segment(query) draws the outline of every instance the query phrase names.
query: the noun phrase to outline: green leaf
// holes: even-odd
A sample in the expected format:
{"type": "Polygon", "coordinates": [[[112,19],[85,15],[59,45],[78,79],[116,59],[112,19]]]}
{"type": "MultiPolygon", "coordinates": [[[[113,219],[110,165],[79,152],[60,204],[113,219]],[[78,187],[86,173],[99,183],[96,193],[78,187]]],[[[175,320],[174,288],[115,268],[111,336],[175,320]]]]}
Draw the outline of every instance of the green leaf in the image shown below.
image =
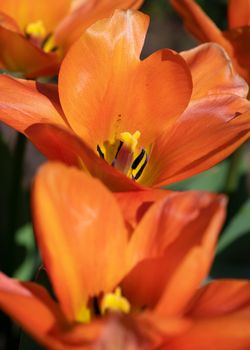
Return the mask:
{"type": "Polygon", "coordinates": [[[179,191],[188,190],[200,190],[214,192],[220,192],[223,190],[227,175],[229,164],[228,159],[210,169],[197,175],[177,183],[167,186],[168,189],[179,191]]]}
{"type": "Polygon", "coordinates": [[[24,77],[23,73],[19,72],[12,72],[6,69],[2,69],[1,67],[0,72],[0,74],[7,74],[17,78],[24,78],[24,77]]]}
{"type": "Polygon", "coordinates": [[[22,280],[30,280],[32,277],[34,273],[38,263],[38,258],[37,253],[34,236],[33,232],[32,225],[29,223],[19,229],[16,234],[16,244],[24,249],[24,257],[22,261],[17,269],[14,273],[13,277],[22,280]]]}

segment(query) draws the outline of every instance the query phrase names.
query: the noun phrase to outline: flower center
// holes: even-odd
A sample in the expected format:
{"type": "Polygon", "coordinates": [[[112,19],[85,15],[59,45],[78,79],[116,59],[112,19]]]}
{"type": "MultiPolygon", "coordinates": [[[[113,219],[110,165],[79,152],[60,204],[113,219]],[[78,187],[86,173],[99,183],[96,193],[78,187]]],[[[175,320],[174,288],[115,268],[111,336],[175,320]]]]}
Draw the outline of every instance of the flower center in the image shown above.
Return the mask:
{"type": "Polygon", "coordinates": [[[128,314],[131,310],[131,306],[128,300],[122,295],[121,288],[117,287],[114,292],[107,293],[100,297],[94,297],[89,300],[88,306],[84,305],[79,311],[75,320],[80,323],[89,323],[92,317],[99,317],[103,315],[108,312],[115,312],[128,314]]]}
{"type": "Polygon", "coordinates": [[[148,160],[148,155],[145,149],[138,145],[138,141],[141,135],[139,131],[137,131],[133,134],[126,132],[120,133],[119,137],[111,141],[105,141],[102,146],[97,145],[97,151],[100,157],[104,159],[111,165],[126,175],[134,180],[138,180],[142,174],[147,164],[148,160]]]}
{"type": "Polygon", "coordinates": [[[57,47],[55,45],[54,37],[52,33],[47,33],[46,29],[42,21],[41,20],[37,20],[28,24],[25,29],[25,34],[28,39],[35,45],[43,49],[46,53],[51,52],[57,51],[57,47]]]}
{"type": "Polygon", "coordinates": [[[100,307],[101,309],[101,315],[105,314],[105,312],[110,311],[121,312],[126,314],[130,312],[131,307],[129,302],[126,298],[122,296],[121,289],[120,287],[117,287],[114,293],[109,293],[105,294],[101,301],[100,307]]]}

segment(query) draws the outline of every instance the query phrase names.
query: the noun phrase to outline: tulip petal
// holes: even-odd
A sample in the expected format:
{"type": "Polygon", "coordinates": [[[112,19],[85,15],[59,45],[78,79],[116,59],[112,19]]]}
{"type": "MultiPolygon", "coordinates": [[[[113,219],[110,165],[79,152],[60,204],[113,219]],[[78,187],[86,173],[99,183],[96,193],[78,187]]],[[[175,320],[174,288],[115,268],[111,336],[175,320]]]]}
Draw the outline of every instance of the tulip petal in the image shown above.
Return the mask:
{"type": "Polygon", "coordinates": [[[26,128],[35,123],[51,123],[61,125],[65,125],[63,113],[61,109],[58,97],[57,87],[53,85],[13,78],[13,77],[5,75],[0,75],[0,87],[1,91],[0,98],[0,120],[19,131],[24,133],[26,128]]]}
{"type": "Polygon", "coordinates": [[[189,350],[209,350],[213,349],[224,350],[245,350],[249,349],[250,341],[250,311],[248,306],[248,310],[240,310],[229,314],[216,317],[203,318],[195,320],[193,327],[189,329],[189,331],[178,337],[168,345],[167,350],[178,350],[182,349],[189,350]]]}
{"type": "MultiPolygon", "coordinates": [[[[250,308],[250,282],[246,280],[220,280],[218,281],[214,281],[205,286],[198,291],[194,297],[192,302],[187,311],[187,315],[193,317],[211,317],[228,314],[232,312],[242,310],[245,308],[250,308]]],[[[250,321],[250,315],[249,318],[250,321]]]]}
{"type": "Polygon", "coordinates": [[[205,43],[207,44],[200,45],[193,49],[182,52],[181,54],[186,61],[191,71],[193,82],[193,89],[192,100],[201,98],[210,95],[228,94],[237,95],[241,97],[246,97],[248,92],[248,85],[239,75],[235,73],[230,63],[230,59],[225,50],[215,43],[205,43]]]}
{"type": "Polygon", "coordinates": [[[250,60],[250,26],[243,26],[245,27],[240,27],[224,32],[224,35],[227,40],[229,40],[234,50],[234,54],[237,60],[237,62],[242,70],[238,72],[249,82],[250,60]]]}
{"type": "Polygon", "coordinates": [[[18,323],[21,327],[35,338],[39,342],[45,346],[52,349],[52,348],[60,350],[65,348],[59,344],[57,339],[50,335],[51,330],[57,326],[62,325],[65,321],[58,306],[49,295],[44,288],[34,283],[28,282],[19,282],[6,276],[2,273],[0,273],[0,307],[18,323]]]}
{"type": "Polygon", "coordinates": [[[191,192],[189,193],[172,193],[163,200],[158,201],[150,207],[140,222],[131,239],[129,247],[128,260],[131,265],[135,267],[124,280],[123,289],[126,296],[136,304],[140,306],[154,306],[159,302],[159,298],[163,297],[157,309],[164,314],[174,315],[179,312],[206,275],[210,266],[215,243],[224,215],[224,200],[220,197],[209,194],[191,192]],[[174,301],[173,294],[179,295],[174,301]],[[164,303],[167,298],[170,305],[164,303]],[[186,279],[187,270],[190,278],[186,279]]]}
{"type": "Polygon", "coordinates": [[[124,102],[125,94],[127,97],[128,80],[130,80],[131,72],[139,64],[139,57],[144,41],[149,20],[147,16],[137,12],[127,11],[129,12],[116,11],[114,15],[109,19],[99,21],[89,28],[77,42],[73,46],[65,58],[60,70],[59,79],[59,91],[61,103],[68,120],[73,130],[89,143],[95,144],[105,141],[104,136],[107,140],[109,136],[110,122],[108,120],[120,117],[116,114],[123,111],[113,110],[117,103],[121,109],[124,102]]]}
{"type": "Polygon", "coordinates": [[[129,228],[132,233],[136,227],[142,219],[145,214],[151,206],[155,202],[172,194],[172,191],[163,190],[157,189],[149,189],[145,188],[144,190],[128,191],[114,193],[116,198],[122,211],[124,219],[128,228],[129,228]]]}
{"type": "Polygon", "coordinates": [[[127,234],[119,207],[113,195],[97,180],[76,169],[57,163],[50,163],[42,167],[35,180],[33,196],[34,219],[36,235],[46,269],[49,275],[55,292],[66,315],[69,320],[81,320],[81,315],[86,305],[89,296],[93,296],[112,290],[124,274],[125,264],[125,252],[127,241],[127,234]]]}
{"type": "Polygon", "coordinates": [[[154,186],[166,185],[197,174],[202,171],[206,170],[225,158],[229,155],[246,140],[249,138],[250,124],[250,105],[247,100],[231,95],[212,95],[197,101],[190,105],[177,123],[170,135],[164,134],[155,143],[146,169],[141,178],[142,183],[146,185],[154,184],[154,186]]]}
{"type": "MultiPolygon", "coordinates": [[[[237,44],[231,42],[230,33],[228,38],[227,34],[228,32],[223,33],[219,29],[211,19],[206,15],[198,4],[193,0],[171,0],[171,3],[179,15],[184,19],[184,23],[187,30],[195,37],[202,42],[215,42],[221,45],[227,52],[231,58],[235,67],[239,74],[247,80],[249,79],[249,75],[244,66],[239,65],[240,54],[238,54],[237,50],[233,46],[237,44]]],[[[233,37],[238,37],[236,28],[233,37]]],[[[249,41],[244,40],[244,44],[247,45],[249,41]]],[[[238,9],[236,12],[238,17],[238,9]]]]}
{"type": "Polygon", "coordinates": [[[182,314],[199,286],[207,276],[214,256],[217,239],[221,228],[225,218],[225,211],[226,201],[224,197],[220,196],[214,196],[205,193],[202,195],[197,193],[197,204],[193,203],[194,208],[199,208],[199,213],[196,212],[196,216],[190,224],[185,226],[175,245],[171,246],[166,254],[169,257],[168,262],[169,279],[164,291],[157,305],[156,312],[163,315],[178,315],[182,314]],[[180,260],[179,267],[176,263],[180,260]],[[171,272],[175,269],[175,273],[171,272]]]}
{"type": "Polygon", "coordinates": [[[225,39],[222,34],[222,33],[212,20],[208,17],[199,5],[193,0],[170,0],[172,5],[179,15],[183,18],[186,29],[197,39],[202,42],[209,42],[209,41],[218,43],[223,46],[226,50],[231,52],[230,44],[225,39]]]}
{"type": "Polygon", "coordinates": [[[1,27],[5,28],[14,32],[21,34],[20,28],[19,27],[16,21],[11,17],[1,11],[0,14],[0,23],[1,27]]]}
{"type": "Polygon", "coordinates": [[[228,16],[229,28],[232,29],[238,27],[245,26],[249,26],[250,24],[250,1],[248,0],[240,0],[242,1],[234,0],[229,0],[228,5],[228,16]]]}
{"type": "Polygon", "coordinates": [[[140,142],[146,147],[158,137],[163,132],[172,127],[176,119],[185,109],[190,101],[193,86],[190,71],[186,63],[179,54],[171,50],[163,49],[154,53],[141,62],[135,75],[135,80],[132,88],[129,94],[129,104],[126,109],[121,115],[124,113],[124,119],[120,123],[120,130],[129,130],[131,133],[137,130],[141,132],[140,142]]]}
{"type": "Polygon", "coordinates": [[[141,133],[140,143],[149,143],[177,117],[186,107],[189,102],[192,91],[191,76],[185,61],[177,54],[170,50],[162,50],[155,53],[143,61],[139,59],[148,24],[148,17],[139,12],[131,11],[116,11],[110,19],[99,21],[87,30],[83,35],[72,47],[63,62],[59,77],[59,93],[63,109],[72,128],[77,134],[93,147],[115,137],[119,137],[120,132],[127,132],[133,133],[138,129],[141,133]]]}
{"type": "Polygon", "coordinates": [[[50,160],[57,160],[69,165],[73,165],[98,178],[107,186],[114,191],[129,191],[142,190],[143,188],[134,181],[127,177],[122,173],[112,167],[102,159],[79,138],[69,130],[55,125],[43,124],[35,124],[25,130],[25,133],[31,141],[39,150],[43,154],[50,160]]]}
{"type": "Polygon", "coordinates": [[[138,9],[144,0],[87,0],[89,1],[82,0],[78,6],[75,6],[71,14],[66,17],[65,18],[58,27],[55,34],[56,36],[56,41],[66,49],[68,49],[71,44],[76,41],[85,30],[94,23],[98,20],[109,17],[112,15],[115,9],[138,9]]]}
{"type": "Polygon", "coordinates": [[[42,21],[48,33],[52,31],[60,20],[64,18],[69,11],[70,10],[71,0],[64,0],[56,1],[44,0],[35,2],[31,0],[1,0],[0,5],[1,11],[5,13],[16,20],[22,30],[24,30],[27,25],[33,22],[40,20],[42,21]]]}

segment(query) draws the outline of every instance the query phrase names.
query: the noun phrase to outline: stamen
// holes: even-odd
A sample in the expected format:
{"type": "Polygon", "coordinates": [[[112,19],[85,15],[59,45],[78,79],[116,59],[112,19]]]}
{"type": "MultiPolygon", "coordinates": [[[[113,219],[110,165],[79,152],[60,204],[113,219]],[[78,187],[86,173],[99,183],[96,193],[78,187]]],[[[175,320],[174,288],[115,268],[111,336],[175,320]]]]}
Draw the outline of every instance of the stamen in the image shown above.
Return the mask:
{"type": "Polygon", "coordinates": [[[84,305],[79,311],[76,318],[76,321],[82,323],[89,323],[91,319],[91,313],[89,308],[88,308],[84,305]]]}
{"type": "Polygon", "coordinates": [[[145,150],[143,149],[142,149],[139,155],[136,157],[131,166],[131,167],[134,171],[138,166],[143,158],[145,154],[145,150]]]}
{"type": "Polygon", "coordinates": [[[97,145],[97,151],[99,155],[101,158],[106,159],[104,157],[104,153],[102,151],[99,145],[97,145]]]}
{"type": "Polygon", "coordinates": [[[49,33],[44,39],[41,46],[42,46],[43,50],[47,53],[52,52],[54,52],[59,49],[58,48],[55,44],[54,35],[51,33],[49,33]]]}
{"type": "Polygon", "coordinates": [[[121,140],[117,150],[115,157],[115,159],[116,159],[120,151],[123,144],[123,140],[122,142],[121,140]]]}
{"type": "Polygon", "coordinates": [[[37,21],[32,22],[27,25],[24,31],[27,38],[34,44],[39,47],[43,49],[43,51],[47,53],[56,51],[58,48],[55,44],[54,34],[50,33],[47,34],[46,28],[41,20],[37,20],[37,21]]]}
{"type": "Polygon", "coordinates": [[[136,180],[138,180],[140,176],[141,176],[144,169],[148,162],[148,157],[146,153],[146,157],[144,162],[141,167],[137,173],[134,178],[136,180]]]}
{"type": "Polygon", "coordinates": [[[98,299],[99,298],[95,297],[93,299],[93,307],[95,315],[101,315],[100,307],[99,306],[98,299]]]}
{"type": "Polygon", "coordinates": [[[109,140],[104,141],[102,146],[97,145],[97,151],[100,157],[104,159],[110,165],[132,179],[136,180],[140,177],[148,162],[148,157],[146,149],[142,148],[139,144],[140,133],[137,129],[132,135],[130,132],[123,132],[119,134],[119,136],[109,140]]]}

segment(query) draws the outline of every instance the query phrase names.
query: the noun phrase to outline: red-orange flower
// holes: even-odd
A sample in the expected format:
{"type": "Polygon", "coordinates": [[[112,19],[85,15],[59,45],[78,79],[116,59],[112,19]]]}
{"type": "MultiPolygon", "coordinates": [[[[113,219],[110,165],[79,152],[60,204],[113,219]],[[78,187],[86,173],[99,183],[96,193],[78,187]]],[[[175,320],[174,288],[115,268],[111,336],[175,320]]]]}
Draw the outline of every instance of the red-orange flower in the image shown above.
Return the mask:
{"type": "Polygon", "coordinates": [[[228,31],[222,32],[210,18],[206,15],[198,4],[193,0],[170,0],[172,5],[183,19],[186,27],[189,32],[201,42],[215,42],[223,46],[229,54],[239,74],[245,78],[250,83],[250,0],[229,0],[228,5],[228,31]]]}
{"type": "Polygon", "coordinates": [[[21,72],[28,77],[34,77],[54,74],[58,72],[60,62],[64,53],[69,47],[80,35],[85,29],[97,20],[111,15],[116,8],[126,9],[127,8],[138,8],[141,4],[143,0],[79,0],[75,1],[71,0],[62,0],[58,1],[44,0],[40,1],[24,0],[0,0],[0,57],[1,65],[11,71],[21,72]]]}
{"type": "Polygon", "coordinates": [[[44,165],[36,177],[33,192],[33,216],[37,240],[57,301],[51,298],[44,288],[34,283],[13,280],[4,275],[0,274],[0,306],[39,342],[47,348],[55,350],[86,349],[148,349],[188,350],[212,349],[216,344],[216,349],[248,349],[250,345],[250,283],[246,281],[217,281],[201,287],[201,283],[207,275],[213,257],[216,241],[225,213],[225,201],[223,197],[211,194],[194,192],[172,193],[165,196],[154,191],[134,192],[114,195],[108,191],[100,181],[92,178],[75,168],[70,168],[58,163],[44,165]],[[131,206],[129,215],[122,209],[129,199],[131,206]]]}
{"type": "Polygon", "coordinates": [[[223,49],[215,44],[206,44],[180,54],[168,49],[160,50],[143,60],[139,59],[148,24],[148,17],[140,12],[130,11],[118,11],[109,19],[102,20],[90,27],[70,49],[61,66],[58,89],[54,86],[25,81],[6,76],[0,76],[0,119],[9,125],[26,134],[37,147],[50,159],[55,159],[83,168],[93,176],[101,178],[103,182],[114,190],[126,190],[138,188],[142,185],[156,187],[174,182],[196,174],[212,166],[226,157],[249,137],[250,123],[250,103],[245,98],[248,91],[247,84],[233,71],[228,58],[223,49]]]}

